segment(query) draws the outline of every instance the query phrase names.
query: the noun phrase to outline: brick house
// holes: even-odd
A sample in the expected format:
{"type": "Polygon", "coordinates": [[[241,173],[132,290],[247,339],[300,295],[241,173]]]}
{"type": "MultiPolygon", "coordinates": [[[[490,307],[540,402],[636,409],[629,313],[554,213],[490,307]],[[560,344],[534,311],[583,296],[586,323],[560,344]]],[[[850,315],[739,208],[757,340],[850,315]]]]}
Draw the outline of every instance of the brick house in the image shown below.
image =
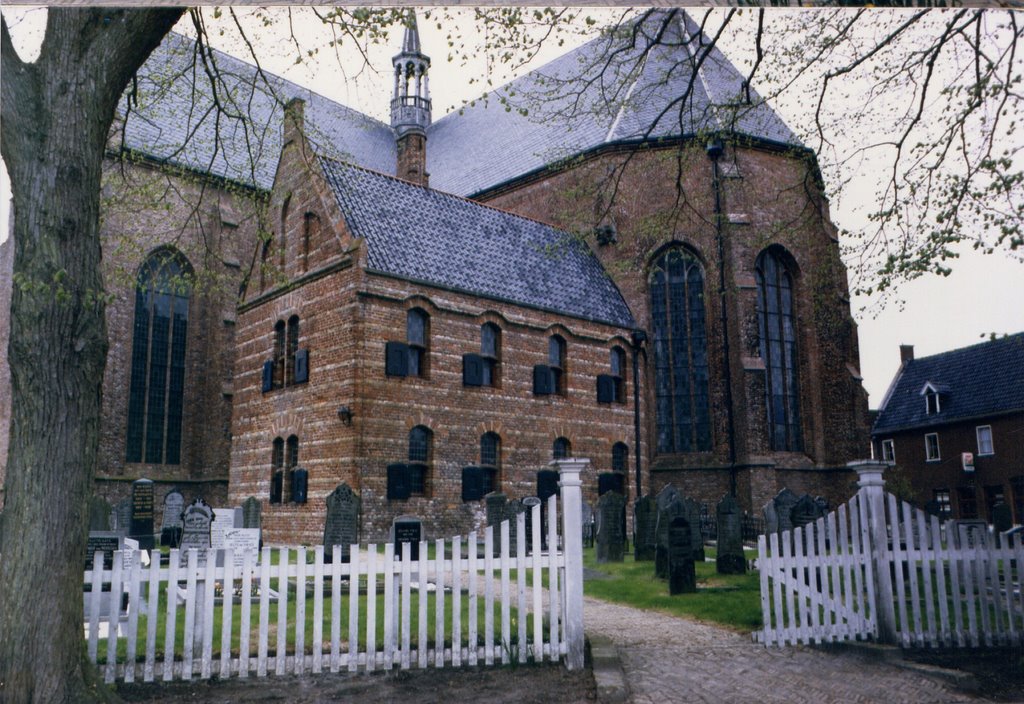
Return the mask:
{"type": "Polygon", "coordinates": [[[615,70],[594,74],[620,37],[602,36],[450,115],[433,122],[427,81],[431,66],[413,27],[396,58],[390,126],[273,76],[268,90],[255,89],[251,67],[216,53],[254,119],[248,132],[220,130],[221,147],[213,149],[211,123],[181,124],[205,95],[186,69],[192,43],[170,36],[142,71],[138,103],[112,143],[111,173],[176,179],[173,199],[142,206],[122,196],[121,217],[105,219],[104,262],[125,272],[108,313],[112,355],[106,373],[99,491],[119,497],[138,475],[156,479],[159,495],[174,486],[233,504],[250,495],[260,497],[270,540],[318,540],[325,496],[343,480],[363,496],[365,537],[380,539],[398,514],[422,516],[430,537],[479,524],[484,502],[463,497],[464,483],[521,497],[537,494],[537,473],[555,454],[570,452],[593,460],[585,495],[595,499],[598,472],[625,471],[631,497],[637,470],[646,493],[669,483],[710,504],[734,487],[744,506],[757,509],[783,487],[843,501],[856,478],[844,466],[869,451],[868,414],[846,276],[814,157],[716,48],[694,68],[683,39],[700,37],[699,26],[679,11],[670,25],[679,46],[653,51],[637,71],[626,70],[640,49],[618,52],[615,70]],[[692,110],[659,116],[698,71],[692,110]],[[308,479],[305,504],[294,502],[289,479],[301,468],[308,479]],[[173,281],[214,281],[182,292],[173,281]],[[159,77],[170,73],[178,90],[161,90],[159,77]],[[214,257],[202,248],[212,232],[219,249],[214,257]],[[581,73],[590,87],[571,95],[581,73]],[[587,110],[566,113],[569,98],[587,110]],[[182,134],[197,135],[182,149],[182,134]]]}
{"type": "Polygon", "coordinates": [[[912,346],[901,346],[901,365],[881,405],[871,434],[875,456],[892,463],[909,479],[918,504],[929,502],[946,517],[992,520],[992,507],[999,503],[1010,504],[1015,523],[1024,523],[1024,332],[915,360],[912,346]]]}

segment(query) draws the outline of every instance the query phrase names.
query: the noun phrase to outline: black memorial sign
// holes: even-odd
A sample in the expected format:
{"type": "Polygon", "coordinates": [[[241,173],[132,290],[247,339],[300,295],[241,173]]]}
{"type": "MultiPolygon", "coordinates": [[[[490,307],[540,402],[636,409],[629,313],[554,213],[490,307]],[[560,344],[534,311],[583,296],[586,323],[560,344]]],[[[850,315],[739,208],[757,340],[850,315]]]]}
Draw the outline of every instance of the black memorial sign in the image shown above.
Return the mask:
{"type": "Polygon", "coordinates": [[[393,524],[393,529],[396,558],[401,559],[403,555],[403,545],[409,544],[410,559],[414,561],[419,560],[419,544],[422,539],[422,522],[415,518],[397,518],[393,524]]]}
{"type": "Polygon", "coordinates": [[[129,535],[139,542],[139,549],[150,550],[154,548],[154,483],[148,479],[142,478],[132,483],[131,510],[130,528],[129,535]]]}
{"type": "Polygon", "coordinates": [[[92,569],[95,552],[103,552],[103,568],[108,570],[113,568],[113,553],[117,550],[123,549],[123,537],[114,531],[90,531],[88,538],[85,559],[85,569],[92,569]]]}

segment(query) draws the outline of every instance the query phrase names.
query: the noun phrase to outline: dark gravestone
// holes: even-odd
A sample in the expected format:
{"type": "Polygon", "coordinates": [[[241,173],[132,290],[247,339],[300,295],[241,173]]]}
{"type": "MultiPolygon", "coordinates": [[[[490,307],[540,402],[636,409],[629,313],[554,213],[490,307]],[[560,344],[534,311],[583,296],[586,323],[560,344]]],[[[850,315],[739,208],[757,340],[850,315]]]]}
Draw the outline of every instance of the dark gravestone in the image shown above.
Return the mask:
{"type": "Polygon", "coordinates": [[[583,543],[584,547],[593,547],[594,543],[594,512],[591,506],[584,501],[581,505],[581,525],[583,537],[583,543]]]}
{"type": "Polygon", "coordinates": [[[681,499],[683,506],[683,515],[686,519],[690,527],[691,535],[691,546],[693,558],[696,562],[704,562],[705,556],[703,538],[700,528],[701,524],[701,507],[695,500],[684,497],[681,499]]]}
{"type": "MultiPolygon", "coordinates": [[[[657,539],[655,557],[655,573],[657,577],[663,579],[669,577],[669,528],[673,520],[678,517],[683,517],[685,513],[685,508],[679,495],[675,493],[670,496],[670,503],[663,505],[659,494],[656,531],[657,539]]],[[[691,558],[692,556],[692,544],[691,546],[691,558]]]]}
{"type": "MultiPolygon", "coordinates": [[[[505,520],[508,520],[509,526],[509,538],[510,554],[514,554],[516,543],[517,545],[517,516],[525,511],[525,507],[522,501],[518,499],[512,499],[506,504],[505,511],[505,520]]],[[[500,528],[495,531],[494,537],[496,550],[500,550],[500,528]]]]}
{"type": "Polygon", "coordinates": [[[615,491],[625,496],[625,475],[620,472],[609,472],[607,473],[602,473],[598,475],[598,493],[599,497],[609,491],[615,491]]]}
{"type": "Polygon", "coordinates": [[[182,530],[182,515],[184,508],[184,496],[179,492],[175,490],[168,493],[164,498],[163,513],[161,529],[161,546],[179,547],[182,530]]]}
{"type": "Polygon", "coordinates": [[[777,518],[777,532],[781,532],[793,529],[791,514],[793,507],[799,502],[800,497],[786,487],[773,499],[774,512],[777,518]]]}
{"type": "Polygon", "coordinates": [[[113,530],[123,536],[127,536],[130,528],[132,507],[130,498],[126,498],[118,502],[113,509],[113,530]]]}
{"type": "Polygon", "coordinates": [[[596,559],[598,563],[615,562],[622,562],[624,558],[625,545],[624,518],[626,503],[625,497],[615,491],[608,491],[599,498],[597,507],[596,544],[596,559]]]}
{"type": "Polygon", "coordinates": [[[764,528],[766,535],[779,532],[777,514],[775,508],[774,499],[764,505],[762,511],[763,512],[764,528]]]}
{"type": "Polygon", "coordinates": [[[649,495],[637,500],[634,505],[634,557],[636,561],[650,561],[655,559],[657,536],[656,530],[657,524],[657,505],[655,499],[649,495]]]}
{"type": "Polygon", "coordinates": [[[242,528],[255,529],[261,530],[261,502],[255,497],[249,497],[242,502],[242,528]]]}
{"type": "Polygon", "coordinates": [[[341,558],[342,562],[350,562],[350,545],[359,543],[359,531],[361,507],[361,500],[346,483],[341,483],[326,499],[327,512],[325,520],[323,541],[325,562],[329,563],[333,562],[333,545],[340,545],[341,558]]]}
{"type": "Polygon", "coordinates": [[[106,532],[112,529],[110,521],[111,515],[111,508],[108,502],[101,497],[91,496],[89,502],[89,532],[93,531],[106,532]]]}
{"type": "Polygon", "coordinates": [[[508,500],[505,494],[498,492],[493,492],[485,496],[486,512],[486,520],[488,526],[498,526],[505,517],[506,507],[508,500]]]}
{"type": "Polygon", "coordinates": [[[420,519],[414,517],[405,516],[394,519],[392,529],[395,559],[403,558],[403,545],[409,544],[410,560],[415,561],[419,560],[419,544],[422,539],[422,523],[420,519]]]}
{"type": "MultiPolygon", "coordinates": [[[[544,505],[541,514],[541,522],[542,546],[546,549],[548,537],[547,523],[548,519],[546,506],[548,499],[552,496],[558,495],[559,491],[559,473],[554,470],[539,470],[537,473],[537,497],[540,498],[544,505]]],[[[592,545],[593,536],[591,532],[590,540],[592,545]]]]}
{"type": "Polygon", "coordinates": [[[742,531],[742,514],[740,506],[736,498],[727,494],[718,504],[716,509],[717,527],[717,548],[716,569],[719,574],[742,574],[746,572],[746,560],[743,552],[742,531]]]}
{"type": "MultiPolygon", "coordinates": [[[[526,549],[527,553],[532,553],[533,547],[533,507],[540,506],[540,512],[543,516],[543,506],[541,500],[537,497],[527,497],[522,500],[522,504],[525,515],[525,535],[526,549]]],[[[516,543],[511,546],[514,553],[517,549],[516,543]]],[[[542,524],[543,521],[537,521],[542,524]]]]}
{"type": "Polygon", "coordinates": [[[124,543],[124,537],[113,531],[89,531],[85,560],[85,569],[93,569],[94,552],[103,552],[103,569],[111,569],[113,565],[113,555],[114,551],[123,549],[124,543]]]}
{"type": "Polygon", "coordinates": [[[669,591],[670,595],[696,592],[696,579],[692,545],[692,525],[682,516],[673,518],[668,529],[668,569],[669,591]]]}
{"type": "Polygon", "coordinates": [[[815,521],[820,518],[826,515],[827,511],[820,506],[813,498],[806,494],[799,498],[790,511],[790,522],[793,528],[803,528],[804,540],[807,540],[807,533],[811,531],[811,540],[815,545],[817,540],[815,521]]]}
{"type": "Polygon", "coordinates": [[[207,552],[211,546],[211,526],[214,514],[212,509],[200,496],[183,511],[183,527],[180,545],[183,554],[187,556],[187,550],[196,549],[198,553],[198,564],[205,565],[207,552]]]}
{"type": "Polygon", "coordinates": [[[132,483],[130,528],[129,535],[139,543],[139,549],[150,550],[154,548],[154,517],[155,507],[154,484],[150,479],[140,478],[132,483]]]}
{"type": "Polygon", "coordinates": [[[1011,508],[1007,503],[998,503],[991,509],[991,519],[994,527],[997,532],[1004,532],[1009,530],[1013,527],[1013,522],[1011,508]]]}

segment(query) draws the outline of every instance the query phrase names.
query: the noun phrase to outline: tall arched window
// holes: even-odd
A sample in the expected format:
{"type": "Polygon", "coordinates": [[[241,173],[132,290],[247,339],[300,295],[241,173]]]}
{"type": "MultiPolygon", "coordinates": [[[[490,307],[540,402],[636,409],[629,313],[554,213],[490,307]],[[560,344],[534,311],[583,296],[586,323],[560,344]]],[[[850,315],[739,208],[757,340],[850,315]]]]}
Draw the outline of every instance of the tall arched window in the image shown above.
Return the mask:
{"type": "Polygon", "coordinates": [[[553,459],[565,459],[571,457],[571,443],[567,438],[559,437],[554,441],[552,449],[552,455],[553,459]]]}
{"type": "Polygon", "coordinates": [[[295,360],[298,347],[300,327],[300,320],[297,315],[293,315],[288,321],[287,326],[287,335],[284,370],[285,370],[285,385],[291,385],[295,383],[295,360]]]}
{"type": "Polygon", "coordinates": [[[655,367],[657,451],[662,453],[705,451],[711,450],[709,407],[707,346],[703,292],[703,274],[699,263],[693,255],[681,247],[674,247],[661,254],[653,263],[649,279],[655,367]]]}
{"type": "Polygon", "coordinates": [[[286,332],[286,324],[282,319],[276,322],[274,329],[274,365],[273,388],[282,388],[285,383],[286,332]]]}
{"type": "Polygon", "coordinates": [[[802,451],[802,443],[799,408],[798,363],[793,298],[793,278],[784,263],[776,252],[770,249],[761,253],[756,262],[755,272],[758,289],[757,301],[760,339],[760,353],[766,367],[766,397],[769,434],[772,450],[802,451]]]}
{"type": "Polygon", "coordinates": [[[426,377],[429,347],[429,316],[423,309],[413,308],[407,312],[407,341],[409,352],[408,375],[426,377]]]}
{"type": "Polygon", "coordinates": [[[426,496],[432,450],[432,432],[424,426],[416,426],[410,431],[408,455],[409,465],[410,491],[412,495],[426,496]]]}
{"type": "Polygon", "coordinates": [[[283,490],[284,440],[280,437],[273,439],[272,448],[271,479],[269,497],[269,503],[274,504],[282,504],[283,490]]]}
{"type": "Polygon", "coordinates": [[[499,370],[501,347],[501,330],[495,323],[485,323],[481,328],[481,356],[483,360],[482,373],[482,385],[499,387],[499,370]]]}
{"type": "Polygon", "coordinates": [[[480,465],[484,472],[483,481],[483,493],[487,494],[497,490],[500,485],[500,438],[498,434],[493,432],[488,432],[481,436],[480,445],[480,465]]]}
{"type": "Polygon", "coordinates": [[[623,442],[618,442],[613,445],[612,452],[612,471],[625,473],[628,468],[628,448],[623,442]]]}
{"type": "Polygon", "coordinates": [[[284,483],[284,490],[287,494],[285,501],[293,501],[294,497],[292,496],[293,474],[298,465],[299,444],[299,440],[296,435],[292,435],[287,438],[285,460],[284,483]]]}
{"type": "Polygon", "coordinates": [[[183,256],[173,250],[160,250],[151,255],[142,266],[137,279],[125,461],[180,465],[186,349],[191,268],[183,256]]]}

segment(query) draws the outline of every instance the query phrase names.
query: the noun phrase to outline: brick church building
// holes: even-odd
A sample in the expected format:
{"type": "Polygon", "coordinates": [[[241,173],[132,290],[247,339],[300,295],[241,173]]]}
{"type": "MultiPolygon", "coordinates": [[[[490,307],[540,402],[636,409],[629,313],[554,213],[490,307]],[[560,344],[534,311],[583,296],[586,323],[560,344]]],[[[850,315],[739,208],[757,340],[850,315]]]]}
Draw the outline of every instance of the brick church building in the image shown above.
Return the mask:
{"type": "MultiPolygon", "coordinates": [[[[598,473],[621,472],[630,497],[668,484],[711,504],[733,488],[746,508],[758,508],[784,487],[843,500],[856,480],[844,465],[869,452],[867,409],[846,276],[814,157],[683,11],[664,11],[639,24],[636,43],[614,34],[598,38],[459,111],[432,120],[429,60],[412,25],[395,60],[390,126],[275,77],[258,87],[254,69],[221,53],[215,57],[252,121],[216,125],[197,105],[211,98],[188,67],[195,45],[170,35],[139,76],[139,100],[110,139],[104,222],[109,341],[97,493],[120,498],[140,475],[156,481],[158,497],[174,488],[221,506],[259,497],[268,541],[315,543],[321,538],[325,497],[342,481],[362,496],[364,539],[381,539],[397,515],[419,516],[430,539],[479,526],[486,492],[501,491],[516,499],[538,494],[538,474],[552,458],[571,454],[592,460],[584,495],[596,499],[598,473]],[[672,34],[651,52],[644,51],[664,20],[672,34]]],[[[0,253],[9,283],[11,242],[0,253]]]]}

